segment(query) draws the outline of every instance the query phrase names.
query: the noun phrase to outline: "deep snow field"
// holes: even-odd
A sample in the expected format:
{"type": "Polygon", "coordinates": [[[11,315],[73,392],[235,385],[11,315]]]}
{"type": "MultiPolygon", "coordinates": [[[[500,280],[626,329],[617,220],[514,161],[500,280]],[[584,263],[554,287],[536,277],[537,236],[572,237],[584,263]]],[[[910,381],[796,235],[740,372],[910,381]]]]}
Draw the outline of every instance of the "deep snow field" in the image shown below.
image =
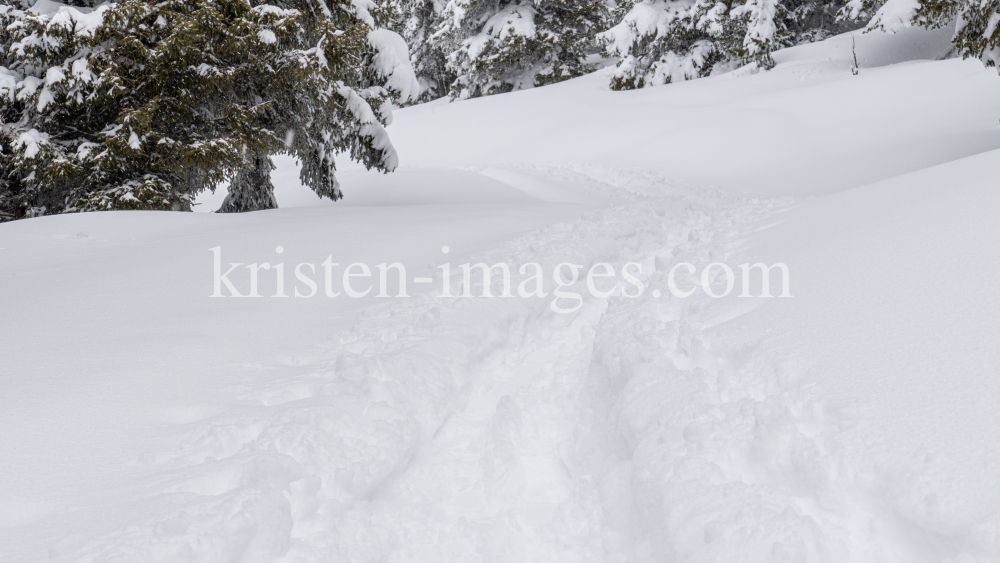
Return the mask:
{"type": "MultiPolygon", "coordinates": [[[[320,201],[298,183],[294,162],[282,161],[273,176],[281,209],[247,214],[120,212],[44,217],[0,225],[0,562],[121,562],[760,562],[985,563],[1000,559],[1000,76],[977,62],[946,58],[951,30],[858,35],[859,76],[852,76],[849,35],[779,52],[775,70],[759,74],[734,73],[639,91],[609,92],[608,69],[554,86],[455,103],[438,101],[397,111],[389,131],[402,165],[393,175],[376,174],[342,164],[343,202],[320,201]],[[544,266],[641,263],[644,291],[639,297],[590,297],[574,313],[555,313],[548,298],[441,298],[442,264],[450,263],[453,289],[461,284],[460,263],[544,266]],[[410,278],[408,298],[346,295],[276,298],[275,270],[260,271],[260,299],[212,298],[214,247],[224,263],[284,263],[286,293],[306,289],[291,272],[300,263],[403,263],[410,278]],[[788,264],[792,297],[738,297],[711,298],[702,291],[681,299],[668,292],[668,272],[677,264],[760,262],[788,264]]],[[[225,193],[204,196],[199,211],[217,209],[225,193]]],[[[230,278],[245,293],[250,276],[243,267],[230,278]]],[[[683,269],[677,285],[694,285],[683,269]]]]}

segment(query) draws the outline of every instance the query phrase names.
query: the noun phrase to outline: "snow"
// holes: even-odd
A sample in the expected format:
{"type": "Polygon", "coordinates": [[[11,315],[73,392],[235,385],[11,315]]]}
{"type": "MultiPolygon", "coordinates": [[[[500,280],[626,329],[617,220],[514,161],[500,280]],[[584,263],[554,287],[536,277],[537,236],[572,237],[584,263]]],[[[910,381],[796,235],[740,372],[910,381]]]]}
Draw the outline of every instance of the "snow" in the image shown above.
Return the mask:
{"type": "Polygon", "coordinates": [[[95,78],[89,67],[89,61],[85,58],[80,58],[73,62],[72,67],[72,75],[76,78],[86,83],[88,83],[95,78]]]}
{"type": "MultiPolygon", "coordinates": [[[[942,60],[950,30],[857,34],[860,75],[852,76],[851,35],[775,53],[775,69],[751,75],[735,73],[626,93],[606,89],[611,69],[544,88],[453,103],[442,101],[397,110],[388,132],[398,152],[398,171],[383,176],[339,160],[343,202],[322,201],[299,184],[295,162],[281,158],[272,177],[281,209],[247,214],[114,212],[42,217],[0,225],[0,284],[7,299],[0,328],[0,453],[0,561],[584,561],[989,563],[1000,559],[1000,440],[997,276],[996,221],[1000,208],[995,172],[1000,159],[1000,78],[974,61],[942,60]],[[441,265],[449,262],[455,289],[465,262],[542,266],[546,297],[441,298],[441,265]],[[672,296],[668,284],[693,288],[709,264],[787,263],[792,297],[740,298],[740,281],[726,298],[672,296]],[[564,261],[584,266],[641,264],[642,295],[590,297],[583,279],[564,290],[585,295],[575,313],[556,314],[554,270],[564,261]],[[284,264],[284,294],[308,290],[293,274],[297,263],[314,264],[315,297],[212,298],[214,247],[222,264],[270,264],[259,272],[259,294],[276,294],[275,265],[284,264]],[[326,297],[322,274],[328,256],[338,274],[355,261],[370,266],[372,289],[364,298],[326,297]],[[377,264],[395,262],[435,284],[408,283],[409,298],[377,297],[377,264]]],[[[217,208],[225,190],[200,197],[201,212],[217,208]]],[[[705,277],[720,294],[727,282],[717,266],[705,277]]],[[[250,275],[242,265],[230,278],[245,293],[250,275]]]]}
{"type": "Polygon", "coordinates": [[[214,75],[220,74],[218,67],[204,63],[200,63],[197,67],[193,66],[189,67],[200,75],[206,77],[214,75]]]}
{"type": "Polygon", "coordinates": [[[398,167],[398,154],[395,150],[391,142],[388,132],[382,125],[377,122],[363,124],[359,128],[359,134],[363,137],[371,139],[371,146],[382,153],[381,163],[386,170],[393,171],[398,167]]]}
{"type": "Polygon", "coordinates": [[[256,13],[262,15],[272,15],[279,18],[292,17],[299,15],[299,11],[292,9],[283,9],[273,5],[267,4],[263,4],[253,7],[252,10],[256,13]]]}
{"type": "Polygon", "coordinates": [[[60,67],[50,67],[46,73],[45,85],[50,86],[59,82],[65,79],[65,74],[64,70],[60,67]]]}
{"type": "Polygon", "coordinates": [[[338,88],[338,93],[344,98],[346,107],[357,120],[361,124],[368,124],[377,123],[376,118],[372,109],[368,103],[357,91],[350,87],[341,84],[338,88]]]}
{"type": "Polygon", "coordinates": [[[278,41],[273,31],[264,29],[264,30],[258,31],[258,38],[262,43],[269,44],[274,44],[278,41]]]}
{"type": "Polygon", "coordinates": [[[45,83],[40,79],[33,76],[27,76],[17,84],[18,90],[17,99],[22,100],[26,99],[35,94],[39,86],[41,86],[45,83]]]}
{"type": "Polygon", "coordinates": [[[70,29],[76,34],[82,36],[91,36],[103,22],[104,12],[111,8],[110,3],[103,3],[93,8],[70,6],[54,0],[37,0],[28,11],[40,16],[45,16],[49,18],[48,28],[60,26],[70,29]]]}
{"type": "Polygon", "coordinates": [[[391,133],[402,166],[451,167],[521,163],[585,162],[660,172],[677,181],[745,193],[806,196],[842,190],[999,147],[995,116],[1000,114],[1000,82],[976,60],[906,60],[905,53],[911,49],[919,59],[938,59],[947,53],[951,30],[926,31],[910,28],[893,35],[880,33],[858,34],[856,50],[862,74],[852,77],[851,37],[847,35],[775,53],[776,69],[753,76],[720,75],[667,87],[625,92],[608,91],[607,83],[613,67],[575,80],[534,91],[451,104],[442,100],[396,113],[391,133]],[[808,131],[824,131],[804,140],[808,131]]]}
{"type": "Polygon", "coordinates": [[[45,86],[41,92],[38,97],[37,108],[38,112],[43,112],[48,105],[55,101],[54,95],[48,86],[45,86]]]}
{"type": "Polygon", "coordinates": [[[13,142],[14,148],[19,148],[23,147],[26,157],[31,158],[41,150],[41,146],[49,143],[49,138],[47,134],[40,132],[35,129],[30,129],[19,134],[18,138],[13,142]]]}
{"type": "MultiPolygon", "coordinates": [[[[510,37],[525,37],[531,39],[536,37],[536,27],[534,21],[536,11],[529,6],[510,5],[500,10],[487,20],[483,28],[483,32],[502,41],[510,37]]],[[[470,51],[470,58],[477,58],[479,54],[470,51]]]]}
{"type": "Polygon", "coordinates": [[[64,12],[71,10],[83,14],[88,14],[93,12],[95,8],[68,6],[67,4],[53,0],[36,0],[28,11],[38,15],[51,16],[57,13],[64,12]]]}
{"type": "Polygon", "coordinates": [[[351,4],[358,18],[370,28],[375,29],[376,27],[375,23],[370,11],[376,9],[376,4],[370,0],[351,0],[351,4]]]}
{"type": "Polygon", "coordinates": [[[393,31],[385,29],[377,29],[370,32],[367,37],[370,44],[376,51],[374,62],[375,70],[383,77],[387,79],[385,87],[398,92],[402,101],[415,101],[419,95],[419,85],[409,59],[408,48],[404,39],[393,31]]]}
{"type": "Polygon", "coordinates": [[[748,30],[743,43],[749,53],[754,54],[759,52],[761,44],[772,41],[777,30],[774,22],[774,18],[777,8],[776,0],[748,0],[746,3],[731,10],[731,17],[737,18],[745,16],[749,18],[748,30]]]}
{"type": "Polygon", "coordinates": [[[86,160],[93,151],[93,150],[102,146],[95,143],[89,142],[82,142],[77,149],[77,158],[81,160],[86,160]]]}
{"type": "Polygon", "coordinates": [[[918,0],[889,0],[877,10],[867,28],[871,30],[880,29],[892,33],[911,26],[913,18],[920,6],[918,0]]]}
{"type": "Polygon", "coordinates": [[[5,67],[0,66],[0,98],[6,98],[12,101],[16,99],[16,89],[19,76],[5,67]]]}

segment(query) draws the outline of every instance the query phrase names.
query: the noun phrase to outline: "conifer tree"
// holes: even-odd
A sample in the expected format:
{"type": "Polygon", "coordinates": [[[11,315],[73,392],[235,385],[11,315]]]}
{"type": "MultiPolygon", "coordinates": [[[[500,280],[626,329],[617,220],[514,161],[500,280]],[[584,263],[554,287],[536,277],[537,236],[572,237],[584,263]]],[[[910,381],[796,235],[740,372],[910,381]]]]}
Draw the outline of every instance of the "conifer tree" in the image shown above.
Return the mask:
{"type": "Polygon", "coordinates": [[[14,173],[13,144],[9,129],[5,124],[17,119],[20,113],[22,104],[16,96],[17,75],[6,69],[10,62],[7,51],[4,46],[10,44],[10,33],[7,28],[5,15],[14,8],[8,5],[0,5],[0,222],[13,219],[18,206],[17,196],[20,191],[17,182],[17,177],[14,173]]]}
{"type": "Polygon", "coordinates": [[[0,222],[8,221],[15,218],[15,212],[18,208],[16,197],[19,191],[14,183],[17,177],[12,174],[13,166],[11,139],[6,135],[4,130],[0,128],[0,222]]]}
{"type": "Polygon", "coordinates": [[[707,75],[717,63],[725,59],[725,53],[716,45],[716,37],[722,33],[725,11],[718,9],[714,2],[697,0],[693,2],[641,2],[623,3],[616,11],[618,24],[601,34],[598,38],[605,42],[608,54],[621,58],[611,82],[611,88],[616,90],[633,89],[696,78],[707,75]]]}
{"type": "Polygon", "coordinates": [[[452,50],[444,37],[435,37],[435,32],[442,26],[445,4],[440,0],[411,0],[403,5],[403,22],[400,30],[407,42],[411,56],[412,65],[420,86],[419,102],[425,102],[447,95],[452,84],[458,76],[448,65],[448,55],[452,50]]]}
{"type": "MultiPolygon", "coordinates": [[[[986,67],[995,67],[1000,73],[1000,0],[985,0],[977,2],[964,0],[957,11],[957,17],[959,22],[953,42],[965,58],[978,58],[986,67]]],[[[918,22],[944,7],[935,7],[934,3],[928,2],[923,4],[917,14],[918,22]]],[[[945,24],[937,23],[938,27],[945,24]]]]}
{"type": "Polygon", "coordinates": [[[890,0],[880,5],[876,0],[852,0],[844,10],[843,17],[855,17],[856,12],[875,11],[866,31],[878,30],[892,32],[906,26],[920,26],[933,29],[938,29],[955,23],[955,33],[952,41],[962,58],[977,58],[987,67],[996,67],[1000,72],[1000,0],[924,0],[910,1],[890,0]]]}
{"type": "Polygon", "coordinates": [[[640,0],[621,5],[618,10],[618,24],[600,35],[599,39],[605,43],[608,54],[622,58],[610,84],[613,89],[632,89],[703,77],[719,69],[728,70],[740,65],[752,65],[765,71],[775,65],[770,53],[780,48],[818,40],[859,27],[853,19],[837,18],[843,6],[838,0],[748,0],[728,3],[711,0],[640,0]]]}
{"type": "Polygon", "coordinates": [[[452,97],[463,99],[555,83],[594,70],[585,59],[599,49],[595,40],[598,31],[606,26],[608,14],[604,1],[594,0],[451,0],[445,10],[443,23],[433,38],[454,47],[448,57],[448,66],[457,76],[451,91],[452,97]]]}
{"type": "Polygon", "coordinates": [[[274,187],[270,179],[270,175],[275,166],[267,156],[254,157],[253,167],[241,171],[230,183],[226,197],[218,212],[231,213],[277,208],[278,204],[274,194],[274,187]]]}
{"type": "Polygon", "coordinates": [[[20,6],[0,5],[0,48],[5,53],[0,70],[0,126],[6,177],[0,202],[8,216],[21,217],[33,214],[116,209],[187,209],[197,194],[227,180],[245,189],[232,207],[243,211],[273,204],[268,175],[271,154],[286,152],[301,159],[303,182],[322,196],[338,199],[341,195],[334,173],[334,153],[342,152],[372,168],[392,170],[397,160],[385,130],[394,98],[408,98],[416,89],[401,37],[376,27],[377,7],[362,0],[304,5],[309,11],[241,0],[167,0],[158,3],[124,0],[94,8],[62,6],[39,14],[20,6]]]}

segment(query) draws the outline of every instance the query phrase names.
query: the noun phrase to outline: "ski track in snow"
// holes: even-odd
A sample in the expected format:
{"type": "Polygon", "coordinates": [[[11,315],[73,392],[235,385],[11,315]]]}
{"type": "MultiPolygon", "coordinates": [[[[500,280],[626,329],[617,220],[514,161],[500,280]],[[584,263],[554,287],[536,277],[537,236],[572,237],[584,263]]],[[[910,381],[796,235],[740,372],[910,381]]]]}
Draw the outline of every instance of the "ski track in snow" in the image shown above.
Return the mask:
{"type": "Polygon", "coordinates": [[[67,537],[53,548],[51,556],[58,561],[280,561],[287,562],[376,561],[742,561],[987,561],[990,554],[977,547],[1000,529],[988,522],[973,530],[929,530],[918,521],[921,507],[934,500],[920,479],[929,466],[915,465],[909,476],[881,473],[876,463],[844,456],[837,437],[851,428],[851,405],[830,403],[812,391],[808,367],[784,342],[731,330],[732,322],[768,300],[675,299],[667,292],[666,273],[676,262],[741,264],[743,236],[773,221],[793,200],[740,197],[674,185],[656,174],[585,165],[506,167],[554,183],[574,182],[607,199],[607,207],[520,237],[471,260],[512,265],[539,261],[548,273],[556,263],[641,262],[646,290],[640,298],[589,299],[575,314],[559,315],[548,310],[549,299],[443,299],[428,293],[366,309],[353,328],[265,365],[247,365],[248,383],[232,390],[239,405],[204,419],[177,424],[174,445],[151,451],[131,462],[145,476],[148,520],[97,538],[67,537]],[[906,546],[923,545],[920,553],[906,552],[906,546]]]}

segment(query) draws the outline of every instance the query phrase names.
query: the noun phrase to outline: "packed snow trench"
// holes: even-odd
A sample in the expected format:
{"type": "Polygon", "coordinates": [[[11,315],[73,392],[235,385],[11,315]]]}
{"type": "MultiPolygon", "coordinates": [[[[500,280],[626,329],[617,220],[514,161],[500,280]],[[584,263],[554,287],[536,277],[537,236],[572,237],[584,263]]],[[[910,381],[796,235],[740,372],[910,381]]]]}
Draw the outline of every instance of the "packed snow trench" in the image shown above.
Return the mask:
{"type": "MultiPolygon", "coordinates": [[[[1000,215],[1000,78],[977,62],[947,59],[949,31],[907,31],[857,36],[861,73],[852,76],[849,35],[779,52],[775,70],[753,75],[736,73],[638,91],[610,92],[607,71],[543,88],[455,103],[439,101],[397,111],[389,130],[403,165],[389,176],[341,165],[344,202],[322,202],[298,184],[294,162],[283,162],[273,176],[281,209],[247,214],[120,212],[43,217],[1,225],[0,562],[768,562],[1000,562],[1000,215]],[[537,262],[545,275],[545,297],[442,297],[446,263],[452,295],[483,293],[480,277],[464,287],[461,263],[508,264],[517,287],[519,266],[537,262]],[[769,298],[757,282],[716,299],[702,290],[678,298],[669,285],[726,292],[727,266],[758,263],[788,265],[788,298],[774,277],[769,298]],[[212,298],[216,255],[223,265],[262,263],[257,299],[212,298]],[[353,280],[368,295],[327,297],[321,274],[328,256],[340,266],[364,262],[373,274],[353,280]],[[379,297],[377,265],[396,262],[406,267],[408,297],[379,297]],[[597,263],[610,263],[616,273],[593,295],[584,274],[597,263]],[[584,266],[557,298],[552,275],[562,262],[584,266]],[[295,298],[309,291],[292,273],[298,263],[315,264],[316,296],[295,298]]],[[[238,292],[249,292],[249,272],[242,266],[229,277],[238,292]]],[[[203,197],[203,211],[217,208],[222,192],[203,197]]]]}

